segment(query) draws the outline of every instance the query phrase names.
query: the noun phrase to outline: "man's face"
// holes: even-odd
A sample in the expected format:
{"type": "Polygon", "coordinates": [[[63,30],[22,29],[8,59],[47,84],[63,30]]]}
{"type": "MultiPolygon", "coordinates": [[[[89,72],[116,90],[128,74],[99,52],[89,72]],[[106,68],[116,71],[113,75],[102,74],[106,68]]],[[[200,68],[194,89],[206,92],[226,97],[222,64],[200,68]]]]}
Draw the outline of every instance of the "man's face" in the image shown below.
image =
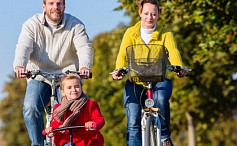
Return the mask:
{"type": "Polygon", "coordinates": [[[46,0],[45,5],[43,2],[43,7],[42,5],[43,10],[48,18],[49,19],[53,22],[56,23],[58,23],[62,18],[64,14],[65,7],[64,0],[46,0]]]}

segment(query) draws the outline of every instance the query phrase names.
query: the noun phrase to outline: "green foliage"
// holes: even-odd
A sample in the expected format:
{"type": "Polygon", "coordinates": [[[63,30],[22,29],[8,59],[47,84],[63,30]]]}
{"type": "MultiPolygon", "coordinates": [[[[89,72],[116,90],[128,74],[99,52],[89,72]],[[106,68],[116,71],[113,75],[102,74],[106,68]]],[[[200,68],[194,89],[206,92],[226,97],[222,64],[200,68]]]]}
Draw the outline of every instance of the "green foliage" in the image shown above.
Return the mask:
{"type": "Polygon", "coordinates": [[[1,130],[3,133],[3,139],[6,143],[6,146],[17,146],[30,145],[30,141],[28,135],[23,119],[22,112],[22,107],[23,99],[25,92],[26,83],[24,80],[20,79],[15,79],[12,75],[9,82],[5,84],[5,86],[4,91],[9,94],[0,102],[0,117],[3,124],[1,128],[1,130]]]}
{"type": "MultiPolygon", "coordinates": [[[[197,143],[208,142],[213,143],[218,141],[218,138],[214,139],[209,135],[207,134],[207,130],[211,130],[217,121],[223,122],[223,119],[233,119],[233,110],[236,109],[237,101],[237,90],[236,92],[237,83],[232,78],[232,74],[236,72],[237,57],[237,21],[236,10],[237,2],[234,0],[214,0],[210,1],[204,0],[180,0],[160,1],[161,14],[158,23],[173,30],[179,48],[184,62],[185,66],[193,69],[192,75],[189,79],[185,78],[181,79],[171,76],[173,83],[173,92],[171,100],[171,129],[176,133],[183,133],[185,131],[186,127],[185,111],[188,111],[193,117],[197,132],[197,143]],[[209,136],[204,138],[202,135],[209,136]]],[[[135,1],[131,1],[127,2],[123,0],[119,0],[119,1],[126,12],[133,12],[137,14],[130,15],[134,21],[135,20],[139,19],[137,10],[131,9],[135,6],[135,1]]],[[[132,20],[131,25],[134,23],[132,20]]]]}
{"type": "Polygon", "coordinates": [[[138,12],[138,8],[139,0],[118,0],[119,3],[121,3],[121,5],[114,9],[118,11],[121,10],[125,10],[125,15],[130,17],[131,19],[131,24],[135,24],[138,20],[140,20],[138,12]]]}
{"type": "MultiPolygon", "coordinates": [[[[168,73],[173,83],[173,92],[171,100],[171,129],[173,130],[172,137],[175,141],[175,145],[187,145],[187,121],[185,115],[185,111],[191,114],[196,129],[197,141],[197,145],[201,146],[222,145],[236,145],[237,130],[236,127],[236,118],[237,92],[237,81],[232,79],[232,74],[236,72],[237,57],[237,1],[235,0],[169,0],[171,1],[160,0],[161,10],[161,14],[158,22],[162,25],[173,30],[185,66],[194,69],[190,78],[176,78],[173,73],[168,73]]],[[[95,51],[94,65],[92,69],[93,74],[93,78],[85,81],[84,89],[90,98],[97,100],[99,104],[106,121],[105,127],[102,130],[105,140],[105,146],[124,146],[126,137],[126,121],[123,103],[123,91],[124,81],[113,81],[109,72],[113,71],[121,40],[127,26],[121,26],[110,32],[99,34],[93,41],[93,47],[95,51]]],[[[24,145],[29,145],[29,139],[27,135],[21,114],[21,107],[25,89],[25,81],[11,78],[10,82],[6,84],[5,90],[8,95],[0,102],[0,117],[3,123],[2,131],[4,132],[4,138],[9,145],[19,146],[24,145]]],[[[131,26],[140,19],[138,13],[136,0],[117,0],[121,5],[114,10],[125,10],[125,15],[131,16],[131,26]]]]}
{"type": "Polygon", "coordinates": [[[90,98],[92,98],[98,101],[102,111],[102,113],[106,120],[105,126],[102,130],[105,140],[105,146],[114,146],[115,144],[118,146],[125,146],[125,139],[126,135],[125,128],[125,124],[126,122],[124,109],[123,104],[123,90],[122,90],[124,83],[121,81],[116,81],[112,80],[112,76],[109,73],[115,69],[115,62],[119,49],[120,44],[123,34],[126,28],[120,25],[120,28],[115,29],[111,32],[100,34],[93,40],[93,47],[95,50],[93,70],[92,69],[93,74],[93,78],[86,81],[84,89],[85,89],[90,98]]]}

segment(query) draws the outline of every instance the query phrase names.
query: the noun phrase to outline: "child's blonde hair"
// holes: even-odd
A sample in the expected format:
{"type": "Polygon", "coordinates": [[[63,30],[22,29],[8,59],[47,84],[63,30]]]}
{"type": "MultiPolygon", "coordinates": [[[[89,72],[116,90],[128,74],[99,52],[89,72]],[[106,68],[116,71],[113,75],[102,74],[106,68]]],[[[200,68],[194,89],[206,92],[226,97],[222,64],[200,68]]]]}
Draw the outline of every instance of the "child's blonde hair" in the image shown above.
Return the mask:
{"type": "Polygon", "coordinates": [[[63,87],[64,81],[72,79],[77,79],[79,82],[82,88],[82,81],[79,75],[75,74],[71,73],[73,74],[65,74],[61,79],[60,89],[63,90],[63,87]]]}

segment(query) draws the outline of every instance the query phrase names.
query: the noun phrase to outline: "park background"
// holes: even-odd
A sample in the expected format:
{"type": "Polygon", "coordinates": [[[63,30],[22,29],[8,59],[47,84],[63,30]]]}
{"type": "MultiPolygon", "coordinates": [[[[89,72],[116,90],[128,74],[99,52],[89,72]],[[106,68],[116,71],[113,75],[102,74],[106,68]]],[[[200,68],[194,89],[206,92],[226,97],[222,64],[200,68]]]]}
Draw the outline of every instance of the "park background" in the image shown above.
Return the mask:
{"type": "MultiPolygon", "coordinates": [[[[187,145],[192,146],[233,146],[237,145],[237,82],[235,74],[237,70],[237,42],[236,38],[237,34],[237,2],[234,0],[189,0],[185,1],[177,0],[172,1],[160,0],[161,8],[161,15],[159,20],[159,24],[171,29],[173,31],[184,62],[185,67],[194,69],[190,78],[184,78],[180,79],[176,77],[172,73],[168,73],[173,83],[173,94],[171,100],[171,120],[172,138],[176,146],[183,146],[187,145]]],[[[93,1],[88,0],[86,1],[66,1],[66,11],[80,18],[85,23],[86,28],[95,50],[95,57],[93,69],[93,78],[85,82],[84,88],[89,96],[98,101],[104,116],[106,120],[106,124],[102,131],[105,136],[105,146],[125,146],[125,136],[126,122],[123,105],[122,90],[125,80],[116,82],[112,80],[109,72],[113,70],[115,65],[115,61],[122,37],[127,27],[132,25],[139,20],[135,0],[114,0],[93,1]]],[[[23,22],[35,13],[41,13],[41,1],[33,2],[29,0],[19,1],[4,1],[0,15],[2,19],[0,25],[1,39],[1,76],[1,81],[0,86],[2,89],[0,107],[1,128],[2,140],[6,146],[12,145],[17,146],[29,145],[29,139],[23,121],[21,111],[26,83],[23,79],[18,79],[14,78],[12,67],[15,46],[23,22]]]]}

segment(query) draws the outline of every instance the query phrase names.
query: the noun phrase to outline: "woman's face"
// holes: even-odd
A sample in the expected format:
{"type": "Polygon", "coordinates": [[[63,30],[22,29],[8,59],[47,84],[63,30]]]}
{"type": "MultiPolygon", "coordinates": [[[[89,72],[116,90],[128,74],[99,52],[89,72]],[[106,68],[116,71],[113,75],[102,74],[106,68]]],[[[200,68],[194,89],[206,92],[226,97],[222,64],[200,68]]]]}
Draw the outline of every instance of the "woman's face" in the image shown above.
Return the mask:
{"type": "Polygon", "coordinates": [[[71,79],[63,81],[62,85],[63,87],[61,91],[62,95],[67,97],[68,100],[75,100],[79,98],[82,93],[82,90],[80,82],[78,79],[71,79]]]}
{"type": "Polygon", "coordinates": [[[159,14],[157,6],[153,4],[149,3],[144,3],[142,11],[140,13],[141,20],[142,22],[142,26],[146,29],[152,29],[154,26],[159,16],[159,14]]]}

